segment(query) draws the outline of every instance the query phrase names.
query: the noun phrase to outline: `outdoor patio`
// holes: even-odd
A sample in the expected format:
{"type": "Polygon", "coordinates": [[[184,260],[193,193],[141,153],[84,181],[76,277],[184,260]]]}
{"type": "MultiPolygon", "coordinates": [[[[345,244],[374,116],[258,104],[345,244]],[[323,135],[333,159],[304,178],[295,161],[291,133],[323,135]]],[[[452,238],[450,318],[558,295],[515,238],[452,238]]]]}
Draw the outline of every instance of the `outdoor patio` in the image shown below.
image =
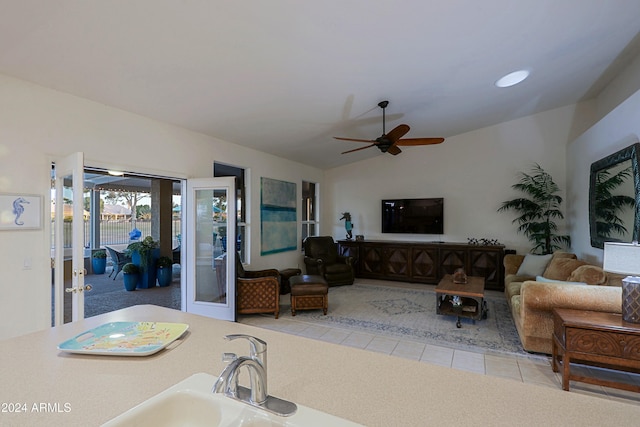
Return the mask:
{"type": "MultiPolygon", "coordinates": [[[[129,292],[124,289],[124,282],[122,273],[114,280],[108,277],[111,272],[112,266],[107,267],[105,274],[99,275],[90,274],[85,277],[85,284],[92,285],[92,290],[85,293],[85,317],[90,317],[130,306],[144,304],[150,304],[177,309],[181,309],[180,266],[176,264],[173,268],[173,278],[170,286],[164,287],[157,286],[147,289],[139,289],[129,292]]],[[[64,323],[71,322],[71,301],[70,294],[65,294],[64,311],[64,323]]],[[[65,287],[71,287],[70,281],[65,281],[65,287]]],[[[54,300],[53,285],[52,286],[52,305],[54,300]]]]}

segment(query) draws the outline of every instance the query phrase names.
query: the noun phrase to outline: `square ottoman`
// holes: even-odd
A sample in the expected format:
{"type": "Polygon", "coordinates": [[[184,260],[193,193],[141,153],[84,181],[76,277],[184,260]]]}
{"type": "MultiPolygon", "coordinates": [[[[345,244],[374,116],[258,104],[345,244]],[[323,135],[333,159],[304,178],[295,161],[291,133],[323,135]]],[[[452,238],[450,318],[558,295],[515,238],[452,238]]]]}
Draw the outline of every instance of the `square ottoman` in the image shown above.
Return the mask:
{"type": "Polygon", "coordinates": [[[291,308],[292,316],[295,316],[297,310],[322,309],[325,316],[327,314],[328,306],[328,285],[326,281],[323,277],[315,275],[298,275],[290,278],[289,282],[291,289],[291,308]]]}

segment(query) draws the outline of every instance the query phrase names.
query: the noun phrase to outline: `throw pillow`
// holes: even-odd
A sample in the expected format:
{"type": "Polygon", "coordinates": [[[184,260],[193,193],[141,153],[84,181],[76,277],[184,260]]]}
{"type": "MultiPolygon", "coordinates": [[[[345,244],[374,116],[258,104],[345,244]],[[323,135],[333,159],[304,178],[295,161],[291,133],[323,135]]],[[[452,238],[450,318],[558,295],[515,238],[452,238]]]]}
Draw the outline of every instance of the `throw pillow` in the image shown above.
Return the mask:
{"type": "Polygon", "coordinates": [[[537,276],[536,279],[537,282],[542,282],[559,284],[582,285],[587,285],[587,283],[581,282],[567,281],[555,280],[551,279],[541,276],[537,276]]]}
{"type": "Polygon", "coordinates": [[[567,281],[572,272],[577,268],[588,263],[581,261],[576,259],[566,258],[556,258],[554,257],[549,263],[547,267],[542,275],[543,276],[549,279],[567,281]]]}
{"type": "Polygon", "coordinates": [[[584,282],[590,285],[605,285],[607,281],[606,274],[603,269],[597,266],[589,265],[584,265],[577,268],[573,271],[568,279],[570,281],[575,281],[584,282]]]}
{"type": "Polygon", "coordinates": [[[547,265],[552,258],[552,254],[542,255],[526,254],[524,259],[518,270],[517,275],[520,276],[526,276],[535,277],[539,275],[543,275],[547,265]]]}
{"type": "Polygon", "coordinates": [[[560,250],[553,252],[553,258],[566,258],[577,259],[577,255],[576,254],[564,251],[558,251],[560,250]]]}

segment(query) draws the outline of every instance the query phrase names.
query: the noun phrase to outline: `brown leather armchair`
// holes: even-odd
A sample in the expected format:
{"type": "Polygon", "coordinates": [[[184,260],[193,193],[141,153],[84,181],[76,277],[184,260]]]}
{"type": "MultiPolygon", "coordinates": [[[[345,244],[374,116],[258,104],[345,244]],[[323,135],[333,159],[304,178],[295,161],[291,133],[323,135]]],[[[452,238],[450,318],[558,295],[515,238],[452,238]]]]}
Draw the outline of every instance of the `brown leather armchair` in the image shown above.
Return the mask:
{"type": "Polygon", "coordinates": [[[270,269],[250,271],[244,269],[240,260],[240,256],[236,255],[236,271],[237,277],[236,290],[237,294],[236,307],[237,314],[270,313],[274,313],[276,320],[279,316],[280,276],[278,269],[270,269]]]}
{"type": "Polygon", "coordinates": [[[337,245],[331,236],[318,236],[314,237],[309,237],[304,240],[304,250],[305,252],[304,261],[308,275],[320,275],[326,280],[329,286],[350,285],[354,283],[353,257],[339,255],[337,245]]]}

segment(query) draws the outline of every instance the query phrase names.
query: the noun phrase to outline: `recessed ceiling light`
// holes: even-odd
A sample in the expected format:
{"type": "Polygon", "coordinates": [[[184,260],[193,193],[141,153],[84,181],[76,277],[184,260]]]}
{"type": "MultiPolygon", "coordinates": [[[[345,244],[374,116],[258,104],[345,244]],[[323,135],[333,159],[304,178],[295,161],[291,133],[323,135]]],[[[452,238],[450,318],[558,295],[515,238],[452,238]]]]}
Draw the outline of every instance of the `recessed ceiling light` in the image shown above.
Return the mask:
{"type": "Polygon", "coordinates": [[[508,74],[497,80],[494,84],[498,87],[509,87],[517,84],[522,82],[529,76],[530,72],[527,70],[519,70],[508,74]]]}
{"type": "Polygon", "coordinates": [[[109,170],[108,173],[109,175],[116,176],[124,176],[124,172],[118,171],[109,170]]]}

